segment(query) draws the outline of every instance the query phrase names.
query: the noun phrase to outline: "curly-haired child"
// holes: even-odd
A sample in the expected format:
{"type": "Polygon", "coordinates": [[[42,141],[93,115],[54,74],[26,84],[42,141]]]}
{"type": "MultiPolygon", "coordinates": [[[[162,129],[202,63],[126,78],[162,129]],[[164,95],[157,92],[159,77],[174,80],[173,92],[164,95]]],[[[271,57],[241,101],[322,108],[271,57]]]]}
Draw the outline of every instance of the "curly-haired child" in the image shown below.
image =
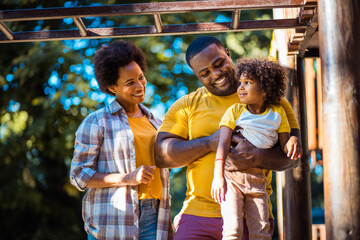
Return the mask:
{"type": "Polygon", "coordinates": [[[224,170],[225,161],[230,150],[232,133],[237,130],[251,143],[258,148],[271,148],[279,141],[282,148],[288,157],[293,158],[297,143],[297,138],[290,137],[290,127],[284,110],[280,105],[280,99],[284,96],[286,88],[286,70],[277,63],[268,60],[248,59],[237,60],[237,69],[239,85],[237,91],[241,103],[234,104],[225,112],[220,123],[220,138],[216,154],[215,166],[211,194],[215,201],[220,203],[223,220],[223,239],[241,239],[243,234],[243,220],[245,212],[250,239],[271,239],[269,219],[268,200],[266,189],[266,177],[263,169],[254,168],[245,170],[229,171],[224,170]]]}

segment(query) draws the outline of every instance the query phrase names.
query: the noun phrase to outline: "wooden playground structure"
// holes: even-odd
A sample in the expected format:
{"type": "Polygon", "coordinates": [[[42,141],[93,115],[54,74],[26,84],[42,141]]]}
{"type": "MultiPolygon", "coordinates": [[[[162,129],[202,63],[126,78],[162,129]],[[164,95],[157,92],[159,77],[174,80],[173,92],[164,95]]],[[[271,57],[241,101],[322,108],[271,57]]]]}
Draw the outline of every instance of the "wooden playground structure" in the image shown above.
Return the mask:
{"type": "Polygon", "coordinates": [[[290,81],[287,96],[293,107],[301,126],[301,130],[304,154],[298,167],[294,169],[277,173],[278,217],[280,239],[360,239],[360,79],[360,1],[352,0],[210,0],[204,1],[161,2],[124,4],[101,6],[39,9],[0,10],[0,43],[8,43],[96,38],[125,38],[129,37],[217,33],[275,29],[271,55],[277,58],[280,63],[288,68],[290,81]],[[324,171],[325,225],[312,225],[311,213],[310,164],[323,164],[324,171]],[[149,26],[92,28],[87,28],[81,18],[88,17],[127,16],[131,15],[150,15],[153,19],[153,25],[149,26]],[[232,22],[201,22],[170,25],[162,25],[161,15],[199,12],[203,11],[213,12],[220,11],[229,11],[233,13],[232,22]],[[13,32],[5,22],[37,20],[72,18],[78,30],[58,30],[23,32],[13,32]],[[240,21],[241,11],[251,9],[273,9],[273,19],[240,21]],[[316,160],[316,152],[322,152],[322,159],[316,160]]]}

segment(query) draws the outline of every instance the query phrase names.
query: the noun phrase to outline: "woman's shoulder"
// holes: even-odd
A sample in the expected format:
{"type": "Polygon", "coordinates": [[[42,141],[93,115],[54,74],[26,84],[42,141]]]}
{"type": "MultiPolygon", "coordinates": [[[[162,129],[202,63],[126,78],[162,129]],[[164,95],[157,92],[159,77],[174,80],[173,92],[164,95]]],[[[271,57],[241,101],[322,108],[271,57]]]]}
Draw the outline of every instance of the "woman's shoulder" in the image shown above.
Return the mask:
{"type": "Polygon", "coordinates": [[[84,118],[83,123],[91,124],[99,124],[99,121],[107,116],[111,114],[108,108],[110,106],[105,106],[95,111],[90,113],[84,118]]]}

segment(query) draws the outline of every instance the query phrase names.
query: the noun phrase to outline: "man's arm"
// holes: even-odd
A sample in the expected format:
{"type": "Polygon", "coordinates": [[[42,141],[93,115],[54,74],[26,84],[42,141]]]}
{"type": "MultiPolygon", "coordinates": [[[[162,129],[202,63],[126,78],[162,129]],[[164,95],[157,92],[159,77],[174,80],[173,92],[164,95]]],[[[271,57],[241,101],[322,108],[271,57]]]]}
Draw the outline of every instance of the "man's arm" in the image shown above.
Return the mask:
{"type": "Polygon", "coordinates": [[[216,151],[217,145],[218,145],[219,131],[209,136],[190,140],[185,139],[177,135],[166,132],[158,132],[155,143],[155,158],[156,166],[160,168],[175,168],[187,166],[188,164],[212,151],[216,151]]]}
{"type": "Polygon", "coordinates": [[[255,147],[243,137],[236,135],[233,138],[233,143],[237,145],[231,149],[229,155],[232,161],[227,161],[226,169],[230,171],[235,170],[253,168],[259,168],[273,170],[277,171],[281,171],[296,167],[298,166],[302,152],[300,133],[299,129],[291,129],[291,136],[296,136],[299,140],[298,148],[296,154],[299,158],[295,160],[287,157],[283,152],[279,144],[276,144],[273,148],[269,149],[259,149],[255,147]]]}

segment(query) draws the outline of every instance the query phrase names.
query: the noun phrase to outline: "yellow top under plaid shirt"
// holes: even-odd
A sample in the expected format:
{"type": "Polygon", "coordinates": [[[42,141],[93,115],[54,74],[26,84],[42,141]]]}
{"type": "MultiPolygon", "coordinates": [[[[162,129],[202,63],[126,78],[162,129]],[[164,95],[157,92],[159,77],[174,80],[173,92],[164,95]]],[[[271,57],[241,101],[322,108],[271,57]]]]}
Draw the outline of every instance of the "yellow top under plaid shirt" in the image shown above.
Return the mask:
{"type": "MultiPolygon", "coordinates": [[[[86,190],[86,186],[95,172],[110,173],[130,173],[136,169],[135,151],[134,142],[134,136],[131,130],[126,113],[122,106],[115,99],[111,104],[90,114],[83,120],[76,133],[75,148],[70,171],[70,180],[72,184],[82,191],[86,190]]],[[[138,186],[126,186],[122,187],[98,188],[89,188],[83,199],[83,203],[82,214],[85,226],[85,230],[90,233],[96,238],[100,240],[105,239],[138,239],[139,208],[138,199],[138,186]]],[[[169,174],[168,169],[160,169],[161,180],[163,187],[161,193],[161,197],[158,216],[157,231],[157,239],[168,239],[168,235],[170,211],[169,174]]],[[[157,129],[162,122],[152,114],[147,108],[140,104],[141,109],[147,117],[152,125],[157,129]]]]}

